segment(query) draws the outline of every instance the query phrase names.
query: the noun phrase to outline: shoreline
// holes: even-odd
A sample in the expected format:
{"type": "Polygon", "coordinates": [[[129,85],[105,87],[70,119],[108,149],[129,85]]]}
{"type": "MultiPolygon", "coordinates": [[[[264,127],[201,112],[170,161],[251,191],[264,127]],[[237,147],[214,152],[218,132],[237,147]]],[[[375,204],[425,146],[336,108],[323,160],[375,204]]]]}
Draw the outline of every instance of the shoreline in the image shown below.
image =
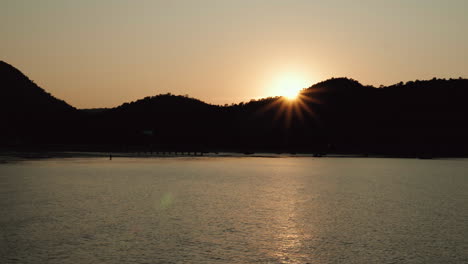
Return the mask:
{"type": "Polygon", "coordinates": [[[464,156],[450,156],[424,157],[413,155],[396,155],[374,154],[345,154],[337,153],[318,155],[310,153],[270,153],[266,152],[250,153],[228,152],[216,152],[193,153],[169,152],[159,153],[137,152],[92,152],[70,151],[0,151],[0,164],[32,160],[53,159],[82,158],[104,158],[108,159],[129,158],[218,158],[228,157],[239,158],[296,158],[382,158],[417,159],[433,159],[437,160],[444,159],[455,159],[459,158],[463,159],[468,157],[464,156]]]}

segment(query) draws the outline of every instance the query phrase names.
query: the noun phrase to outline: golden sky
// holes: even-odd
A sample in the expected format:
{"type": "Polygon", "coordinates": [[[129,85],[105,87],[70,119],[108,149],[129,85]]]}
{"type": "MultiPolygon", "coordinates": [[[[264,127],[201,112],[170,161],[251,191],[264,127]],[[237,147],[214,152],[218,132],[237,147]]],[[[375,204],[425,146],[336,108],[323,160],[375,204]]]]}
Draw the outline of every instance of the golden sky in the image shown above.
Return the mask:
{"type": "Polygon", "coordinates": [[[359,1],[335,0],[320,1],[308,0],[190,0],[183,1],[133,0],[0,0],[0,58],[18,68],[53,95],[79,108],[110,107],[160,93],[185,94],[213,104],[222,104],[278,95],[286,85],[299,89],[332,77],[351,77],[363,83],[377,86],[418,79],[468,77],[468,0],[363,0],[359,1]]]}

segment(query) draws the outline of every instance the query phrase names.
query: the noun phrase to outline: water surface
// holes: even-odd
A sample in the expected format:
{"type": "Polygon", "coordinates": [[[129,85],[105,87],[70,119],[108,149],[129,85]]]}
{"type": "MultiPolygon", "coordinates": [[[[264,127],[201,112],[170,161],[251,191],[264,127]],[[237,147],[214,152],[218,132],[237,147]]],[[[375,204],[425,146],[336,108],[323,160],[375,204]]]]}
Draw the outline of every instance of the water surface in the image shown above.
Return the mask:
{"type": "Polygon", "coordinates": [[[111,161],[104,158],[53,159],[0,164],[0,263],[468,263],[468,159],[434,160],[372,158],[247,158],[205,158],[115,158],[111,161]]]}

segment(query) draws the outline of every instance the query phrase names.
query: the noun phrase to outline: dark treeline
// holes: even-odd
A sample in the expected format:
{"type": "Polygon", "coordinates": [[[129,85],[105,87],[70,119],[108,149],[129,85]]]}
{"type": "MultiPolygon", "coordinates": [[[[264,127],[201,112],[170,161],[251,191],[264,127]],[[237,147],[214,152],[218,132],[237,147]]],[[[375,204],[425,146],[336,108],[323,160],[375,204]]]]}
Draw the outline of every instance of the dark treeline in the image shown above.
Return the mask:
{"type": "Polygon", "coordinates": [[[14,149],[118,151],[202,151],[271,152],[366,154],[381,154],[415,156],[456,156],[468,154],[468,79],[436,79],[401,83],[386,87],[363,86],[355,80],[344,78],[334,78],[314,85],[303,90],[297,100],[289,101],[281,97],[274,97],[226,106],[211,105],[190,97],[167,94],[149,97],[113,108],[79,110],[52,96],[36,85],[19,71],[6,63],[0,61],[0,116],[2,123],[0,134],[0,146],[5,149],[14,149]]]}

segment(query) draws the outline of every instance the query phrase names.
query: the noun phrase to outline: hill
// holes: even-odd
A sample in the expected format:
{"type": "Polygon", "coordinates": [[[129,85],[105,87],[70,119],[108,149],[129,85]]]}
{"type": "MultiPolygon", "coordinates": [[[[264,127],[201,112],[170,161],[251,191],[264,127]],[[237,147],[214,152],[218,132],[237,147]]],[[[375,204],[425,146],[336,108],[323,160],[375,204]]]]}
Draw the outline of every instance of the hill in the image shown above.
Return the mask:
{"type": "Polygon", "coordinates": [[[26,144],[49,142],[62,138],[62,127],[77,111],[76,109],[65,102],[54,97],[47,92],[32,81],[20,71],[7,63],[0,61],[0,117],[4,126],[0,133],[0,142],[7,144],[26,144]]]}
{"type": "Polygon", "coordinates": [[[468,79],[435,79],[424,81],[414,81],[383,87],[364,86],[355,80],[347,78],[332,78],[302,90],[298,99],[291,101],[281,97],[274,97],[226,106],[211,105],[193,98],[168,94],[147,97],[137,101],[123,104],[115,108],[78,110],[47,93],[10,65],[1,62],[0,77],[2,99],[1,114],[7,129],[2,130],[3,146],[14,143],[19,146],[60,144],[66,149],[128,151],[136,150],[155,151],[190,151],[289,152],[365,154],[386,154],[416,156],[437,155],[441,156],[468,155],[468,106],[465,102],[468,98],[468,79]]]}
{"type": "Polygon", "coordinates": [[[7,113],[20,112],[35,112],[39,111],[45,113],[45,112],[52,113],[59,111],[72,111],[76,109],[65,102],[54,97],[36,84],[26,76],[22,72],[5,62],[0,61],[0,91],[2,95],[0,98],[0,106],[3,111],[10,111],[7,113]]]}

